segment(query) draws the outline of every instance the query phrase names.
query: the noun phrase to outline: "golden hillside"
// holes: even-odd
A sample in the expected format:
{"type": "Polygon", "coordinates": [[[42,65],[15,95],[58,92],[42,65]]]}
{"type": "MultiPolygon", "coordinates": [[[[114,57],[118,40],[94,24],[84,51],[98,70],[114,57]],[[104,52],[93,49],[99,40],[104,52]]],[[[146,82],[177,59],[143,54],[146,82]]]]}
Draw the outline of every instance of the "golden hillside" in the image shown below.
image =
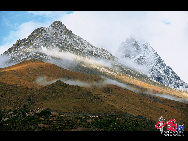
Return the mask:
{"type": "MultiPolygon", "coordinates": [[[[101,83],[105,79],[98,76],[89,75],[71,71],[61,68],[53,64],[47,63],[42,62],[37,60],[31,59],[6,68],[0,69],[0,101],[1,105],[0,109],[16,109],[24,106],[32,109],[33,108],[44,107],[63,112],[92,113],[128,113],[135,116],[141,115],[145,117],[153,120],[157,122],[159,117],[162,116],[167,120],[174,118],[180,123],[187,125],[187,104],[180,102],[176,101],[153,96],[142,93],[137,93],[124,88],[119,87],[111,84],[98,86],[98,85],[90,87],[82,87],[71,85],[58,81],[46,86],[41,86],[36,84],[35,81],[39,76],[47,76],[48,81],[60,78],[65,78],[77,80],[88,83],[93,82],[97,82],[101,83]]],[[[123,82],[128,83],[132,86],[141,90],[145,91],[149,88],[157,91],[157,86],[144,82],[142,82],[134,78],[125,77],[121,76],[123,82]]]]}
{"type": "Polygon", "coordinates": [[[26,60],[22,62],[9,67],[0,69],[0,82],[6,83],[9,84],[14,84],[20,86],[24,86],[30,88],[34,87],[41,88],[41,86],[36,84],[35,81],[38,77],[45,76],[47,77],[47,81],[48,81],[60,78],[65,78],[69,79],[78,80],[86,82],[88,82],[99,81],[103,79],[97,76],[89,75],[71,71],[61,68],[56,65],[49,63],[45,63],[41,61],[33,59],[29,59],[31,60],[26,60]]]}

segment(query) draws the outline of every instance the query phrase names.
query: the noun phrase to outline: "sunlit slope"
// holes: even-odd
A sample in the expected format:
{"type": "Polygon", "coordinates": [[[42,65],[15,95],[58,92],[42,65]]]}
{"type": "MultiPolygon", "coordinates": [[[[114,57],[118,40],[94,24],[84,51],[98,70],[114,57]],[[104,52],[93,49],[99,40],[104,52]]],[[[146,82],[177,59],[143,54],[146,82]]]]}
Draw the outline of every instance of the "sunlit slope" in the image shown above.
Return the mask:
{"type": "Polygon", "coordinates": [[[182,102],[174,101],[172,100],[145,94],[146,92],[156,93],[171,92],[175,92],[175,90],[168,88],[141,81],[137,78],[131,77],[130,75],[118,72],[106,67],[102,66],[94,66],[94,64],[90,64],[90,67],[96,68],[100,73],[100,75],[104,74],[111,79],[115,79],[128,85],[140,91],[136,92],[110,84],[105,85],[94,85],[91,87],[82,87],[73,85],[69,85],[61,81],[57,81],[49,85],[45,86],[36,85],[35,80],[40,76],[47,76],[48,81],[60,78],[65,78],[73,80],[78,80],[89,83],[92,82],[99,82],[99,84],[102,84],[104,78],[97,76],[85,74],[67,70],[59,67],[55,65],[36,60],[28,60],[23,62],[6,68],[0,69],[0,89],[1,87],[0,96],[0,108],[5,109],[14,109],[22,107],[34,108],[43,107],[61,111],[62,112],[95,113],[120,113],[137,116],[141,115],[146,118],[149,118],[157,122],[158,118],[162,115],[167,120],[174,118],[180,123],[185,124],[187,123],[187,104],[182,102]]]}
{"type": "Polygon", "coordinates": [[[0,69],[0,82],[6,83],[9,84],[15,84],[19,86],[25,86],[29,88],[35,87],[40,88],[41,86],[36,84],[36,82],[35,82],[38,77],[45,76],[47,77],[47,81],[49,81],[60,78],[80,80],[80,81],[89,82],[98,81],[103,79],[97,76],[89,75],[71,71],[67,70],[50,63],[45,63],[41,61],[33,59],[29,59],[31,60],[26,60],[22,62],[15,65],[0,69]]]}
{"type": "Polygon", "coordinates": [[[98,69],[98,71],[114,79],[117,79],[124,83],[126,83],[132,85],[132,86],[140,88],[141,91],[139,92],[146,93],[152,93],[165,94],[169,94],[183,98],[188,98],[188,92],[183,91],[175,89],[173,89],[169,87],[162,85],[159,83],[151,83],[151,81],[144,81],[136,77],[132,77],[132,76],[123,72],[119,72],[114,70],[114,69],[107,67],[95,64],[92,64],[91,66],[98,69]]]}
{"type": "Polygon", "coordinates": [[[167,87],[162,87],[159,85],[154,85],[149,83],[143,82],[135,78],[130,77],[121,75],[117,75],[113,77],[117,78],[123,82],[127,82],[140,87],[144,89],[148,89],[147,90],[143,92],[149,93],[151,92],[152,93],[167,94],[169,94],[184,98],[188,98],[188,93],[186,92],[174,89],[171,88],[166,86],[167,87]]]}
{"type": "Polygon", "coordinates": [[[42,76],[47,76],[48,81],[49,81],[60,78],[64,78],[68,79],[79,80],[85,82],[98,82],[102,80],[103,80],[100,76],[104,75],[112,79],[115,79],[119,81],[130,85],[140,90],[140,93],[163,94],[169,94],[183,98],[188,98],[188,94],[187,92],[174,89],[168,87],[157,83],[151,83],[151,81],[147,81],[147,80],[144,81],[138,77],[134,77],[129,74],[123,73],[125,72],[120,72],[116,71],[113,69],[103,65],[95,62],[90,59],[84,58],[81,59],[77,58],[76,61],[80,61],[81,63],[80,64],[85,66],[86,68],[95,69],[97,76],[77,72],[64,69],[53,64],[49,63],[45,63],[41,61],[33,59],[24,61],[15,65],[6,68],[0,69],[0,82],[4,82],[3,83],[20,85],[30,87],[36,87],[40,88],[41,86],[36,84],[35,80],[39,77],[42,76]],[[99,72],[97,75],[97,71],[99,72]]]}
{"type": "Polygon", "coordinates": [[[183,123],[187,122],[188,119],[186,115],[187,113],[187,104],[180,102],[172,100],[145,94],[138,93],[131,91],[127,89],[124,89],[114,85],[106,85],[105,87],[99,88],[94,88],[91,90],[94,94],[98,96],[104,101],[125,113],[129,113],[135,116],[141,115],[148,118],[152,119],[157,122],[159,117],[161,116],[165,117],[166,120],[169,120],[173,118],[178,119],[176,120],[183,123]]]}

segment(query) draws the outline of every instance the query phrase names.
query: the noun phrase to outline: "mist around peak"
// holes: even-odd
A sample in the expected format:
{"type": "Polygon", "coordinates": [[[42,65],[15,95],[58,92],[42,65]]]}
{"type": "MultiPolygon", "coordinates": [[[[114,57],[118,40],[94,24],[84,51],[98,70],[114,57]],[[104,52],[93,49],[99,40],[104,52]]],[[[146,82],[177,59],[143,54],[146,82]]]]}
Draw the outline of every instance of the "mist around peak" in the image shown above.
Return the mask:
{"type": "Polygon", "coordinates": [[[81,63],[87,65],[87,67],[92,68],[94,64],[102,66],[111,67],[111,62],[107,60],[93,57],[86,57],[74,54],[74,53],[69,52],[61,50],[58,48],[48,49],[44,47],[40,48],[42,49],[37,49],[36,52],[40,52],[46,54],[46,55],[52,57],[46,62],[50,63],[55,64],[63,68],[67,69],[75,67],[78,63],[83,62],[81,63]]]}
{"type": "Polygon", "coordinates": [[[116,55],[122,64],[134,70],[144,74],[148,76],[151,80],[156,81],[169,87],[174,88],[184,88],[188,87],[188,84],[187,84],[182,80],[180,78],[172,69],[171,67],[166,65],[164,61],[158,54],[151,46],[149,43],[143,40],[137,39],[133,37],[128,37],[125,41],[121,43],[117,52],[116,55]]]}
{"type": "Polygon", "coordinates": [[[119,62],[127,67],[132,69],[138,72],[148,75],[151,68],[150,67],[150,66],[152,62],[147,58],[146,53],[144,53],[147,48],[148,50],[147,43],[142,40],[137,40],[133,37],[130,37],[125,40],[125,41],[121,43],[116,53],[116,56],[119,60],[119,62]]]}
{"type": "Polygon", "coordinates": [[[138,93],[142,92],[139,89],[132,87],[131,86],[124,83],[119,82],[115,80],[103,77],[104,80],[103,80],[96,82],[97,81],[91,82],[86,82],[78,80],[72,79],[59,78],[51,80],[50,79],[49,81],[47,76],[40,76],[35,80],[36,84],[44,86],[49,85],[53,83],[54,83],[59,80],[67,84],[72,85],[83,87],[89,87],[87,88],[98,87],[105,87],[107,85],[114,85],[120,87],[124,89],[127,89],[134,92],[138,93]]]}
{"type": "Polygon", "coordinates": [[[15,64],[17,63],[9,63],[10,59],[10,56],[6,55],[0,55],[0,68],[3,68],[11,66],[15,64]]]}

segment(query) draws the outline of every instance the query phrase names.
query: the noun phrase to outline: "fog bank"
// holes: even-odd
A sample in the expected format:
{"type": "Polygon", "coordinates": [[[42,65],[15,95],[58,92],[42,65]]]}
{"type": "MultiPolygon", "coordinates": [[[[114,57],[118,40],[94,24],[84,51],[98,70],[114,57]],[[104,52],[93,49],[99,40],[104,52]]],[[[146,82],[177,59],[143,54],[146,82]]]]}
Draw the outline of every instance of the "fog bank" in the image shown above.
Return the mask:
{"type": "Polygon", "coordinates": [[[135,88],[130,86],[123,83],[121,83],[115,80],[110,79],[106,79],[103,81],[97,82],[95,81],[90,83],[77,80],[69,79],[60,78],[49,81],[47,80],[47,76],[41,76],[39,77],[35,80],[36,84],[44,86],[47,85],[49,85],[57,81],[58,80],[59,80],[67,84],[72,85],[84,87],[95,87],[93,86],[101,87],[109,84],[118,86],[122,88],[130,90],[139,93],[137,92],[141,92],[139,90],[135,88]]]}
{"type": "Polygon", "coordinates": [[[15,64],[17,63],[7,63],[10,61],[10,57],[6,55],[0,55],[0,68],[3,68],[14,65],[15,64]]]}
{"type": "Polygon", "coordinates": [[[137,93],[141,93],[154,96],[161,97],[168,99],[177,101],[185,103],[188,103],[188,99],[184,99],[184,98],[177,97],[170,95],[163,93],[165,94],[157,94],[153,92],[154,91],[149,89],[146,91],[142,91],[136,88],[130,86],[123,83],[121,83],[115,80],[105,78],[105,80],[103,81],[97,82],[93,82],[89,83],[77,80],[69,79],[60,78],[49,81],[47,80],[47,76],[41,76],[39,77],[35,80],[36,84],[44,86],[49,85],[57,81],[58,80],[59,80],[67,84],[76,86],[85,87],[92,87],[96,86],[98,87],[102,87],[106,85],[110,85],[109,84],[118,86],[124,89],[128,89],[129,90],[137,93]]]}

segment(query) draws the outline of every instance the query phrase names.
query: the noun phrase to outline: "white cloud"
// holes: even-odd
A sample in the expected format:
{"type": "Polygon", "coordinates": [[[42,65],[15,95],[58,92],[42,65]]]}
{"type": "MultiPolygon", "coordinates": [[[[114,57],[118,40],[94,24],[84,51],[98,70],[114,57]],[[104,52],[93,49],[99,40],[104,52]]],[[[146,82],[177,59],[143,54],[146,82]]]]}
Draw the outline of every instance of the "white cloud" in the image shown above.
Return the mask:
{"type": "Polygon", "coordinates": [[[70,53],[71,52],[61,51],[57,48],[49,49],[44,48],[46,47],[42,47],[42,49],[38,49],[34,51],[39,52],[40,52],[44,53],[53,57],[56,57],[63,60],[60,61],[60,60],[56,62],[55,61],[57,60],[53,60],[53,59],[48,62],[55,63],[57,65],[59,65],[59,61],[62,63],[61,64],[60,66],[63,66],[65,68],[73,67],[77,65],[78,62],[81,62],[87,65],[87,67],[101,66],[110,67],[111,67],[111,63],[108,61],[102,59],[92,58],[92,57],[90,58],[84,57],[70,53]]]}
{"type": "Polygon", "coordinates": [[[182,12],[164,11],[160,11],[142,12],[138,11],[134,12],[120,11],[91,11],[87,12],[83,11],[79,11],[59,18],[64,24],[76,34],[80,36],[88,41],[94,45],[100,47],[107,49],[113,54],[115,53],[121,42],[125,40],[128,36],[134,36],[137,38],[148,41],[151,45],[165,61],[167,65],[171,66],[176,73],[185,81],[188,82],[188,68],[187,64],[188,56],[188,39],[187,41],[188,33],[188,12],[180,11],[182,12]]]}
{"type": "Polygon", "coordinates": [[[7,49],[11,47],[13,43],[14,43],[16,42],[11,42],[9,43],[5,43],[4,45],[0,46],[0,54],[3,54],[7,49]]]}
{"type": "Polygon", "coordinates": [[[187,52],[188,54],[188,39],[187,41],[188,35],[188,12],[174,12],[170,11],[172,12],[153,12],[148,14],[148,21],[154,21],[152,22],[154,23],[150,22],[147,23],[151,23],[147,25],[149,33],[146,30],[146,34],[148,34],[148,40],[152,46],[164,60],[165,61],[167,65],[171,66],[172,68],[181,78],[182,79],[188,83],[188,76],[187,71],[188,73],[188,68],[187,63],[188,57],[187,52]],[[167,24],[161,23],[162,20],[166,20],[165,21],[170,23],[171,24],[167,24]]]}
{"type": "Polygon", "coordinates": [[[4,37],[3,41],[5,44],[0,46],[0,54],[1,54],[9,48],[19,39],[27,38],[36,28],[42,27],[49,26],[49,23],[42,23],[31,21],[27,22],[26,22],[18,26],[15,31],[10,31],[10,32],[9,36],[5,37],[4,37]]]}
{"type": "Polygon", "coordinates": [[[7,26],[10,27],[12,27],[12,23],[11,25],[10,23],[4,16],[0,15],[1,18],[3,23],[7,26]]]}
{"type": "Polygon", "coordinates": [[[28,11],[28,13],[33,14],[35,16],[42,16],[47,18],[53,21],[56,20],[58,20],[59,17],[62,17],[66,15],[64,14],[69,14],[69,12],[67,11],[28,11]]]}
{"type": "Polygon", "coordinates": [[[35,15],[43,16],[47,16],[47,17],[53,14],[53,11],[29,11],[27,12],[35,15]]]}
{"type": "Polygon", "coordinates": [[[135,20],[136,19],[131,19],[131,15],[128,15],[131,13],[121,12],[103,12],[99,11],[95,12],[91,11],[87,12],[83,11],[78,11],[80,12],[75,12],[72,14],[70,14],[61,18],[64,24],[76,34],[80,36],[96,46],[105,48],[110,50],[111,54],[112,53],[116,50],[120,43],[122,41],[126,39],[126,37],[130,35],[132,30],[132,24],[135,20]]]}

